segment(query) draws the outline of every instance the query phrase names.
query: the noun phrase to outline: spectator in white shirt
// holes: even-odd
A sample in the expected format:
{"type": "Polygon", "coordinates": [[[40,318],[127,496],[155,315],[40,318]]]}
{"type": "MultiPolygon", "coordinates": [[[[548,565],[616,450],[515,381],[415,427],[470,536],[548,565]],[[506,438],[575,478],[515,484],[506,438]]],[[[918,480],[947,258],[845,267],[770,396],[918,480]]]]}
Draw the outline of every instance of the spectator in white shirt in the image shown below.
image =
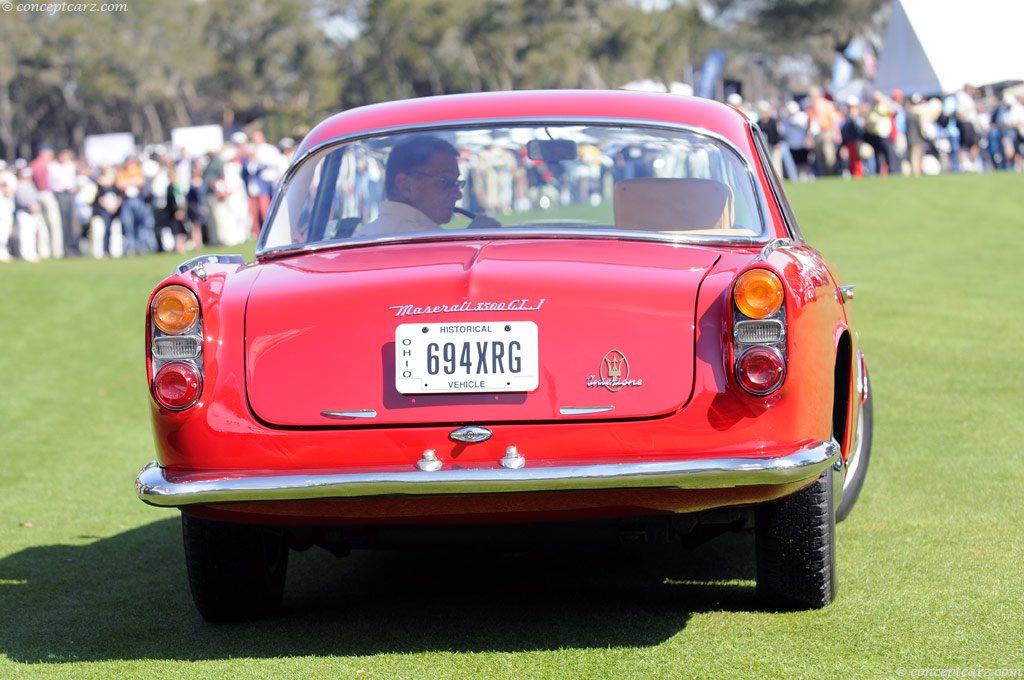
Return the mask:
{"type": "Polygon", "coordinates": [[[47,165],[47,186],[56,199],[59,209],[63,247],[63,254],[68,257],[76,257],[80,255],[79,244],[79,232],[77,215],[75,210],[74,199],[77,188],[77,170],[73,152],[69,149],[62,149],[55,160],[47,165]]]}

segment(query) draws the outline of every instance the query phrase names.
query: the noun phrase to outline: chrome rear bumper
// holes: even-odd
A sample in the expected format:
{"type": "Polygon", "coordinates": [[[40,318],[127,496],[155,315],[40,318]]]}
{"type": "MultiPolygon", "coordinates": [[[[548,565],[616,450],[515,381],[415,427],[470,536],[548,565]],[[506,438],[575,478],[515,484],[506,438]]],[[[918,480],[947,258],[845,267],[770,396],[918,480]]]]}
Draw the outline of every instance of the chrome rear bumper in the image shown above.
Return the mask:
{"type": "Polygon", "coordinates": [[[259,476],[238,476],[238,471],[225,471],[223,477],[213,478],[206,472],[202,480],[189,480],[187,475],[176,476],[154,461],[144,466],[136,481],[136,492],[141,500],[154,506],[179,507],[188,505],[413,495],[411,496],[623,489],[633,488],[708,489],[763,485],[782,485],[811,481],[840,459],[839,445],[833,439],[814,443],[787,455],[771,458],[724,458],[646,463],[629,463],[522,467],[518,469],[497,468],[452,468],[428,472],[415,470],[351,473],[320,473],[259,476]]]}

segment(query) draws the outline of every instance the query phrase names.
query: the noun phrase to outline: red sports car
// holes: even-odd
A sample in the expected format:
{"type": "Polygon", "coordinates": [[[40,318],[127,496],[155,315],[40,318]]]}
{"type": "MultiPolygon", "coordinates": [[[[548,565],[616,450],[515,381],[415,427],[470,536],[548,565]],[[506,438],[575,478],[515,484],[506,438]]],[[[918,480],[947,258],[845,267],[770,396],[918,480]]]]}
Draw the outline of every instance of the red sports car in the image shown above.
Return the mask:
{"type": "Polygon", "coordinates": [[[756,125],[735,110],[710,100],[606,90],[470,94],[402,101],[354,109],[326,119],[307,136],[278,189],[252,263],[235,256],[204,256],[185,263],[155,289],[148,310],[147,354],[157,457],[138,474],[137,493],[147,504],[181,508],[188,575],[197,609],[209,621],[257,617],[280,603],[289,551],[319,545],[332,551],[483,536],[501,539],[568,525],[676,536],[718,529],[755,529],[758,594],[774,607],[822,607],[836,595],[835,522],[849,512],[865,479],[871,439],[871,392],[851,308],[852,290],[823,256],[805,242],[756,125]]]}

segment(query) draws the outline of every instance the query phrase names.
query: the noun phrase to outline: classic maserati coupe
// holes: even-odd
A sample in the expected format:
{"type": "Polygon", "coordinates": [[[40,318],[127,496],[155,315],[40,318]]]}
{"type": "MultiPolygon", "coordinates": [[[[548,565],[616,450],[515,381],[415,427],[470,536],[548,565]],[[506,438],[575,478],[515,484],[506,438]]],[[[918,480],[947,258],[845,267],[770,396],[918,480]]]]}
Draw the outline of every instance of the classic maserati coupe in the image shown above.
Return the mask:
{"type": "Polygon", "coordinates": [[[181,509],[188,577],[196,607],[210,621],[246,620],[266,613],[281,603],[289,551],[319,546],[341,555],[352,549],[504,539],[569,525],[586,537],[643,530],[651,541],[751,527],[756,535],[756,591],[771,608],[818,608],[831,602],[836,593],[835,522],[849,514],[866,476],[872,429],[871,392],[852,312],[852,288],[801,233],[757,127],[740,112],[710,100],[612,90],[491,93],[427,98],[357,108],[326,119],[305,138],[274,199],[252,263],[239,256],[203,256],[184,263],[152,293],[147,316],[147,363],[157,455],[137,476],[137,495],[151,505],[181,509]]]}

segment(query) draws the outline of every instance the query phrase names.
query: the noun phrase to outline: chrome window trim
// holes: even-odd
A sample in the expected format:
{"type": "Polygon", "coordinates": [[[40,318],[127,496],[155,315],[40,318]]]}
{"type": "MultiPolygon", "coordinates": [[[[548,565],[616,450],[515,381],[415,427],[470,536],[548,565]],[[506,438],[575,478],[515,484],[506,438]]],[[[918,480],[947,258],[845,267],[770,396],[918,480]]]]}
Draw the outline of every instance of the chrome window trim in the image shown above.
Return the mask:
{"type": "Polygon", "coordinates": [[[174,270],[174,274],[183,274],[196,268],[206,264],[233,264],[244,265],[246,262],[244,255],[233,254],[227,255],[208,255],[195,256],[178,265],[174,270]]]}
{"type": "Polygon", "coordinates": [[[322,250],[414,241],[458,240],[488,238],[541,238],[597,238],[686,244],[740,246],[758,245],[766,242],[771,231],[766,206],[767,200],[753,164],[732,141],[720,134],[694,125],[646,119],[623,118],[547,117],[535,117],[451,120],[424,124],[383,127],[330,138],[315,145],[293,160],[277,188],[269,211],[255,249],[255,256],[258,261],[322,250]],[[447,130],[498,127],[521,127],[540,126],[546,124],[603,127],[641,127],[657,130],[691,133],[714,141],[733,153],[746,173],[752,189],[761,226],[765,235],[754,237],[701,237],[640,231],[568,229],[538,232],[534,229],[474,229],[472,236],[431,232],[424,232],[413,237],[406,235],[383,236],[363,241],[349,239],[265,248],[264,244],[291,182],[301,166],[317,155],[339,146],[386,135],[424,133],[447,130]]]}
{"type": "Polygon", "coordinates": [[[795,242],[804,244],[805,240],[794,213],[782,186],[782,181],[777,172],[763,136],[756,124],[750,122],[750,129],[755,148],[768,180],[769,185],[784,221],[787,231],[795,242]]]}
{"type": "Polygon", "coordinates": [[[789,247],[794,245],[793,239],[787,238],[777,238],[766,244],[753,262],[757,262],[767,260],[769,256],[777,250],[783,247],[789,247]]]}

